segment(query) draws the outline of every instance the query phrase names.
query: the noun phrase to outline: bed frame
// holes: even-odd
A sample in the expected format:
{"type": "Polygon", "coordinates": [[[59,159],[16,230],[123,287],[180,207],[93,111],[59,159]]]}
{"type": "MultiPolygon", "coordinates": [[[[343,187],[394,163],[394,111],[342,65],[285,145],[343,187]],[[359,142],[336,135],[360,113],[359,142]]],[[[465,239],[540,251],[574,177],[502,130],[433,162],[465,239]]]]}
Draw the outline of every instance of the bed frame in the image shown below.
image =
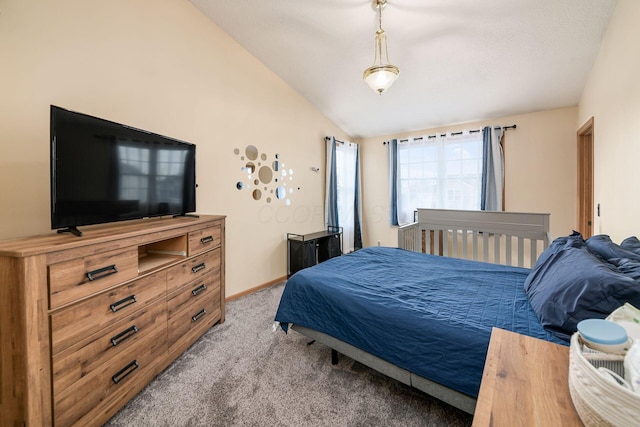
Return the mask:
{"type": "MultiPolygon", "coordinates": [[[[425,209],[417,209],[416,222],[398,228],[398,247],[414,251],[501,264],[523,266],[534,266],[537,255],[549,245],[549,214],[425,209]]],[[[326,334],[298,325],[291,325],[293,329],[332,349],[332,363],[337,363],[337,353],[343,354],[383,374],[426,393],[468,413],[473,414],[476,406],[476,399],[417,375],[326,334]]]]}

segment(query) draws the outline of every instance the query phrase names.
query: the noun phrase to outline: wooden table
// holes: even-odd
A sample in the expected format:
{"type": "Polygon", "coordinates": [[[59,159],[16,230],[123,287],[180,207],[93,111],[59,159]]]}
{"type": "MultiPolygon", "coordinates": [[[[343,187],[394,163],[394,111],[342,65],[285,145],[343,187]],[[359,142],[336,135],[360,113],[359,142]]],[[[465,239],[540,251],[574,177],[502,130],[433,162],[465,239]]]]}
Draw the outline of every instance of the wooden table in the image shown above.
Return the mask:
{"type": "Polygon", "coordinates": [[[496,328],[493,328],[472,426],[545,426],[583,426],[570,397],[568,383],[569,357],[569,347],[556,344],[496,328]]]}

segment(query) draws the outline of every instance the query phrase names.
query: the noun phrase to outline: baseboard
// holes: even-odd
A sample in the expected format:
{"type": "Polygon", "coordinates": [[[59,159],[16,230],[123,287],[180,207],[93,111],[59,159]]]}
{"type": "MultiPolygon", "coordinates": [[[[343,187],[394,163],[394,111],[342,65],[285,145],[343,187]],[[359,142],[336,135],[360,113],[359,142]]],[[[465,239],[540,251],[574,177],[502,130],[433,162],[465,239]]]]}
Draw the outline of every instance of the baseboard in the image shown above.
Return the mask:
{"type": "Polygon", "coordinates": [[[255,287],[249,289],[232,295],[225,298],[225,301],[228,302],[249,294],[253,293],[272,286],[287,280],[287,276],[283,276],[273,280],[255,287]]]}

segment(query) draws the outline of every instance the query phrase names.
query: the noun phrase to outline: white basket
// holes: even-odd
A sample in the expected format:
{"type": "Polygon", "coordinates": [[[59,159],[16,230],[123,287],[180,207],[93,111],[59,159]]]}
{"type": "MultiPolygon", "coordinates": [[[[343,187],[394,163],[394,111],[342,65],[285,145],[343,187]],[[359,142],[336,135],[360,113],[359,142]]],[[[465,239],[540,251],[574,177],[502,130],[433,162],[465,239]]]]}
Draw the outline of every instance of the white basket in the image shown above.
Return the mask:
{"type": "Polygon", "coordinates": [[[598,367],[606,367],[624,378],[624,354],[610,354],[594,351],[584,346],[585,345],[577,332],[571,337],[570,351],[569,386],[571,397],[577,412],[585,426],[640,426],[640,395],[608,379],[597,370],[598,367]]]}

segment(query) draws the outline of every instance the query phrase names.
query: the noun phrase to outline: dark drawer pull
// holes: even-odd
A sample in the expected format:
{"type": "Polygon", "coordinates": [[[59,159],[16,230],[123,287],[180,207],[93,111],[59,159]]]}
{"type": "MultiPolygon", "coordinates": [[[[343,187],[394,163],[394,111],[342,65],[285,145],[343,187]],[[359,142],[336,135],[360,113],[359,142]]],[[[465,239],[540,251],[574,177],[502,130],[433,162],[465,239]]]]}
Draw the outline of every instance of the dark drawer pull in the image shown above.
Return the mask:
{"type": "Polygon", "coordinates": [[[118,270],[115,264],[109,266],[94,270],[86,273],[87,278],[91,281],[114,274],[118,272],[118,270]]]}
{"type": "Polygon", "coordinates": [[[206,268],[206,264],[204,262],[192,267],[192,272],[195,273],[196,273],[206,268]]]}
{"type": "Polygon", "coordinates": [[[137,327],[134,325],[129,328],[128,328],[117,335],[111,338],[111,342],[113,346],[116,346],[136,334],[138,331],[137,327]]]}
{"type": "Polygon", "coordinates": [[[194,297],[195,296],[196,296],[203,292],[207,290],[207,288],[205,284],[204,283],[199,286],[191,291],[194,297]]]}
{"type": "Polygon", "coordinates": [[[192,321],[195,322],[197,321],[203,316],[207,313],[205,309],[204,308],[201,310],[196,314],[192,317],[192,321]]]}
{"type": "Polygon", "coordinates": [[[127,297],[110,305],[112,312],[116,312],[136,302],[137,302],[135,295],[131,295],[127,297]]]}
{"type": "Polygon", "coordinates": [[[201,244],[205,244],[213,242],[214,240],[213,236],[207,236],[200,239],[201,244]]]}
{"type": "Polygon", "coordinates": [[[116,384],[125,378],[130,374],[136,369],[139,367],[137,360],[133,360],[133,361],[129,363],[129,364],[112,376],[112,381],[116,384]]]}

